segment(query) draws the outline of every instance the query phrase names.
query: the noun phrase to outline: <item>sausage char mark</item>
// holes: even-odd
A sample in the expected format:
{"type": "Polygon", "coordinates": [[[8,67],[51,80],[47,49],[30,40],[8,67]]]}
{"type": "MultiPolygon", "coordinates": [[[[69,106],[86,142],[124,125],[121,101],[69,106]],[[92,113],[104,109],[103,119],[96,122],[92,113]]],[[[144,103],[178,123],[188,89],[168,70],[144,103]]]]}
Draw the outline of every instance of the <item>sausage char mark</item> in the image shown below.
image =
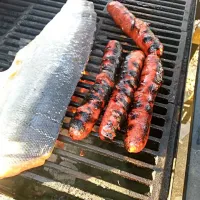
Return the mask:
{"type": "Polygon", "coordinates": [[[162,81],[163,73],[163,69],[161,64],[160,59],[157,55],[149,54],[146,59],[141,74],[140,84],[137,90],[134,94],[134,105],[128,116],[128,127],[125,138],[124,142],[127,150],[132,153],[137,153],[141,151],[145,146],[148,140],[150,128],[150,123],[151,123],[153,107],[157,93],[161,85],[162,81]],[[159,78],[155,78],[158,76],[159,73],[159,78]]]}
{"type": "Polygon", "coordinates": [[[141,51],[132,51],[126,58],[126,59],[122,67],[122,69],[123,69],[121,73],[120,80],[117,85],[116,85],[103,117],[99,129],[99,135],[102,140],[111,141],[113,140],[116,135],[117,130],[121,128],[120,127],[121,123],[125,120],[127,116],[127,112],[131,103],[133,100],[133,95],[138,85],[138,81],[145,57],[144,53],[141,51]]]}
{"type": "Polygon", "coordinates": [[[70,137],[74,140],[81,140],[87,137],[91,131],[94,125],[98,119],[101,112],[107,102],[112,90],[114,86],[114,80],[116,69],[120,62],[122,49],[119,42],[111,39],[108,43],[105,49],[104,54],[100,68],[100,74],[97,75],[95,82],[90,91],[88,96],[86,98],[83,105],[77,108],[74,118],[71,121],[69,127],[69,133],[70,137]]]}
{"type": "Polygon", "coordinates": [[[109,13],[112,17],[115,22],[122,30],[125,34],[134,40],[138,47],[140,47],[146,55],[151,54],[155,54],[159,56],[162,56],[163,52],[163,46],[162,44],[149,28],[149,24],[137,18],[121,3],[117,1],[112,1],[107,5],[107,9],[109,13]]]}

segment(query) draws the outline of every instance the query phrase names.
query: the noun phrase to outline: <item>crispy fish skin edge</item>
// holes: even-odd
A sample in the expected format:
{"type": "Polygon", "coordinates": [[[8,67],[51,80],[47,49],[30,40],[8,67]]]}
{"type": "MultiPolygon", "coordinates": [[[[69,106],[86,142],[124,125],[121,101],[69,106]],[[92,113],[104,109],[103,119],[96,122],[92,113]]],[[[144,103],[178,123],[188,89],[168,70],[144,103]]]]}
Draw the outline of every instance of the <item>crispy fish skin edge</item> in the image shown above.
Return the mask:
{"type": "Polygon", "coordinates": [[[0,179],[2,179],[10,177],[15,176],[23,172],[32,168],[38,167],[44,165],[45,161],[51,156],[53,149],[52,150],[52,151],[43,155],[44,156],[38,157],[28,161],[22,162],[16,165],[12,165],[11,167],[7,168],[7,170],[3,172],[0,172],[0,179]]]}

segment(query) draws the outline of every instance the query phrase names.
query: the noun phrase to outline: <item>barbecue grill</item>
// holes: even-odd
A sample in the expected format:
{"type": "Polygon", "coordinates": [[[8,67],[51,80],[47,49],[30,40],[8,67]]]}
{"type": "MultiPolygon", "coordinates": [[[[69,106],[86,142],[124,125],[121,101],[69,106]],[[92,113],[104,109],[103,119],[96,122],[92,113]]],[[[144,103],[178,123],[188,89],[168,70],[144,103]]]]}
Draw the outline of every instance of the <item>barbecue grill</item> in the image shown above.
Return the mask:
{"type": "MultiPolygon", "coordinates": [[[[188,60],[190,52],[191,40],[196,3],[196,0],[123,0],[124,5],[139,18],[143,19],[150,24],[151,29],[164,45],[164,53],[162,60],[164,71],[164,82],[160,90],[155,103],[149,140],[144,150],[137,154],[130,154],[124,149],[122,137],[124,133],[123,128],[113,143],[107,143],[99,140],[97,132],[101,118],[100,118],[90,136],[86,139],[82,141],[72,141],[67,134],[69,119],[74,116],[73,107],[78,107],[86,95],[91,86],[89,81],[94,82],[95,78],[99,71],[99,67],[105,46],[109,40],[114,39],[120,41],[123,47],[123,58],[132,50],[137,49],[133,41],[124,35],[122,31],[116,26],[111,18],[106,11],[107,0],[92,0],[98,17],[96,34],[92,52],[85,72],[77,86],[68,109],[64,118],[57,144],[50,159],[46,162],[44,166],[27,171],[16,177],[5,179],[0,181],[0,191],[17,199],[105,199],[110,200],[151,199],[155,200],[160,199],[164,200],[168,198],[173,159],[176,153],[177,145],[177,139],[179,131],[181,111],[187,70],[188,60]]],[[[3,71],[9,68],[17,51],[31,41],[56,14],[61,8],[66,0],[0,0],[0,70],[3,71]]]]}

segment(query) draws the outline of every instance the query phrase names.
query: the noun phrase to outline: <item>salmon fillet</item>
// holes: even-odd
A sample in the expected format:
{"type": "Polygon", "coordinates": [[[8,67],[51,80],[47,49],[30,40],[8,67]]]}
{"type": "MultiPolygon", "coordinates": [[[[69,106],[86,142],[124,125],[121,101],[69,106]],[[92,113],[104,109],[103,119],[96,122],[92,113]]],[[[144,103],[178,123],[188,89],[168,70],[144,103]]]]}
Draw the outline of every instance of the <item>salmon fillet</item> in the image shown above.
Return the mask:
{"type": "Polygon", "coordinates": [[[50,156],[57,138],[61,122],[74,91],[89,58],[96,28],[96,15],[93,3],[85,0],[68,0],[59,13],[54,18],[32,42],[18,52],[10,68],[6,71],[0,73],[0,92],[1,96],[0,101],[0,179],[16,175],[25,170],[42,165],[50,156]]]}

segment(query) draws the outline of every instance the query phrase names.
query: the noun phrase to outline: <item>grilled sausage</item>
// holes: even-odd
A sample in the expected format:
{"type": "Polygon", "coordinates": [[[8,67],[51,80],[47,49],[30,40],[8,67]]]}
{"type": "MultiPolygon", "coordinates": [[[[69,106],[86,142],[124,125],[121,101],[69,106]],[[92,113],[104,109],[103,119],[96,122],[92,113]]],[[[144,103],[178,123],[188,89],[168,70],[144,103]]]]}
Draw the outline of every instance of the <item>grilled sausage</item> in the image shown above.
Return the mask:
{"type": "Polygon", "coordinates": [[[125,146],[128,151],[132,153],[136,153],[142,151],[146,144],[148,139],[149,134],[154,102],[158,91],[161,85],[163,76],[163,69],[159,57],[156,55],[150,54],[152,55],[148,55],[145,61],[143,69],[141,73],[141,77],[140,84],[137,90],[134,94],[134,101],[133,108],[128,116],[128,126],[126,135],[125,140],[125,146]]]}
{"type": "Polygon", "coordinates": [[[138,47],[140,47],[146,55],[153,53],[158,54],[156,55],[161,56],[163,53],[163,46],[162,44],[149,28],[149,24],[135,17],[124,5],[117,1],[113,1],[109,3],[108,2],[107,9],[109,13],[112,17],[117,25],[121,28],[124,33],[134,40],[138,47]]]}
{"type": "Polygon", "coordinates": [[[102,62],[100,68],[101,72],[97,76],[94,84],[83,106],[78,107],[74,119],[71,120],[70,124],[69,133],[70,137],[74,140],[81,140],[87,137],[91,131],[94,125],[98,119],[101,111],[104,107],[107,100],[111,93],[111,91],[114,86],[114,80],[116,68],[118,67],[120,60],[122,49],[120,44],[118,41],[112,40],[106,46],[102,62]]]}
{"type": "Polygon", "coordinates": [[[127,56],[122,68],[122,70],[121,77],[119,82],[116,86],[114,90],[111,98],[108,105],[101,122],[99,130],[99,135],[102,140],[107,140],[112,141],[116,135],[116,131],[121,128],[120,127],[120,126],[123,121],[127,116],[127,112],[129,108],[130,104],[133,100],[133,94],[137,87],[139,82],[139,78],[145,56],[143,52],[138,50],[139,51],[133,51],[127,56]]]}

